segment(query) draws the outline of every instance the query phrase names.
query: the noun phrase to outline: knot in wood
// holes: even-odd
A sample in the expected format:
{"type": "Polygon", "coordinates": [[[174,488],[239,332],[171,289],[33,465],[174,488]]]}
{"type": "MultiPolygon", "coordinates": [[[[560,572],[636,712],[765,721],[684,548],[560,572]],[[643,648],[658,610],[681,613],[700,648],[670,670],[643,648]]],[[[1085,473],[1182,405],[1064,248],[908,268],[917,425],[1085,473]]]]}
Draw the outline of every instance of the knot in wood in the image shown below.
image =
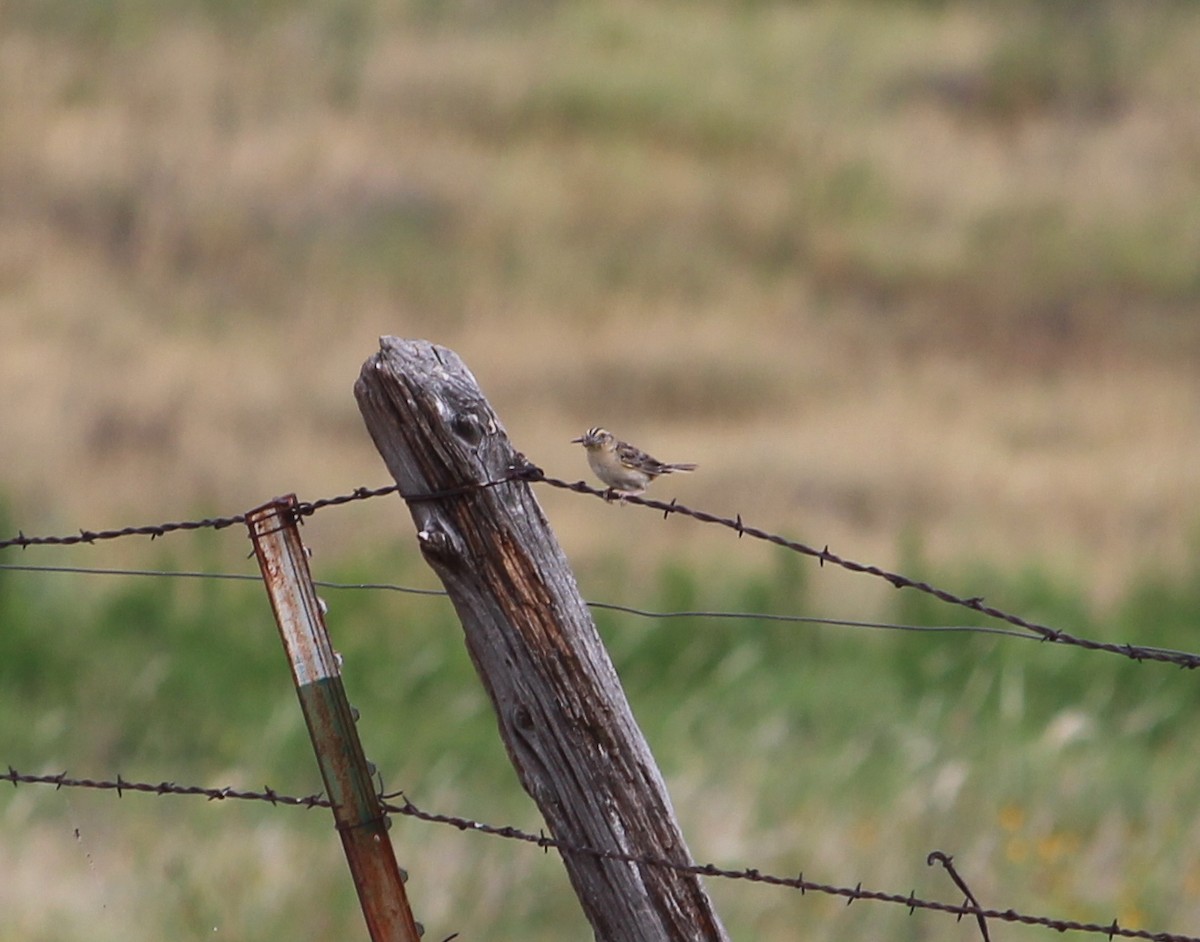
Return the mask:
{"type": "Polygon", "coordinates": [[[427,526],[416,533],[423,554],[443,559],[449,558],[455,555],[453,542],[448,534],[440,528],[434,529],[427,526]]]}
{"type": "Polygon", "coordinates": [[[471,447],[477,447],[483,439],[486,431],[485,426],[478,415],[470,411],[459,411],[452,418],[450,424],[452,429],[457,436],[471,447]]]}
{"type": "Polygon", "coordinates": [[[529,709],[525,705],[520,705],[515,708],[513,712],[513,718],[515,726],[522,730],[529,730],[535,727],[532,715],[529,709]]]}

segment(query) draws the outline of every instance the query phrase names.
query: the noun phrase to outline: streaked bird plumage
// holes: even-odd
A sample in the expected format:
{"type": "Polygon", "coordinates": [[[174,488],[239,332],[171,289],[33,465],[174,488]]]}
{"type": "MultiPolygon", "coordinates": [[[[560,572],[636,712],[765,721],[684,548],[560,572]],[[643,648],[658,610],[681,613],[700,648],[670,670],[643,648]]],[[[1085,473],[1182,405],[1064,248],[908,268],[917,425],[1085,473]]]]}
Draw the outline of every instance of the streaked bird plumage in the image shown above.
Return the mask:
{"type": "Polygon", "coordinates": [[[586,448],[589,465],[598,478],[615,494],[621,496],[640,495],[652,481],[661,475],[676,472],[691,472],[698,466],[690,463],[663,463],[637,447],[618,439],[602,427],[593,427],[582,436],[571,441],[586,448]]]}

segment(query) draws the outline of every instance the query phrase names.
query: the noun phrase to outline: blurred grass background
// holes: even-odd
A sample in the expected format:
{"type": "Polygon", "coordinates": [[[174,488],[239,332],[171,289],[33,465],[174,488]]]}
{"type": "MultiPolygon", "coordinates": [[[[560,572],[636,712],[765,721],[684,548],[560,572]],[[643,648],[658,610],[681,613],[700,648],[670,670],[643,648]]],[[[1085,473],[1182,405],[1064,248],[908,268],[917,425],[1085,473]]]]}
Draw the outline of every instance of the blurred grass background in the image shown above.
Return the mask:
{"type": "MultiPolygon", "coordinates": [[[[288,490],[310,499],[386,481],[349,392],[379,333],[426,337],[457,349],[476,373],[519,448],[557,477],[586,472],[570,437],[601,423],[666,459],[699,461],[702,473],[660,484],[664,494],[915,575],[1084,635],[1196,650],[1195,542],[1200,488],[1200,117],[1200,10],[1193,4],[1062,0],[680,3],[129,0],[0,1],[0,473],[11,530],[40,534],[240,511],[288,490]]],[[[1200,915],[1194,753],[1179,741],[1196,698],[1191,675],[1099,655],[971,636],[948,639],[763,624],[645,623],[597,615],[699,859],[952,898],[947,883],[920,864],[934,846],[952,853],[984,904],[1184,932],[1200,915]]],[[[315,772],[260,589],[0,573],[0,760],[21,768],[315,791],[315,772]]],[[[311,813],[21,788],[0,798],[1,939],[355,937],[360,921],[328,819],[311,813]]],[[[329,600],[369,755],[421,806],[536,829],[541,822],[516,785],[445,603],[345,592],[329,600]]],[[[704,607],[923,620],[958,617],[895,593],[688,524],[539,491],[589,597],[664,608],[704,607]]],[[[397,821],[416,907],[435,938],[588,938],[554,858],[475,836],[397,821]]],[[[738,938],[961,937],[953,921],[715,882],[718,907],[738,938]]],[[[413,552],[406,513],[371,503],[318,514],[306,528],[318,577],[431,583],[413,552]]],[[[19,556],[30,562],[246,569],[245,544],[228,533],[19,556]]]]}

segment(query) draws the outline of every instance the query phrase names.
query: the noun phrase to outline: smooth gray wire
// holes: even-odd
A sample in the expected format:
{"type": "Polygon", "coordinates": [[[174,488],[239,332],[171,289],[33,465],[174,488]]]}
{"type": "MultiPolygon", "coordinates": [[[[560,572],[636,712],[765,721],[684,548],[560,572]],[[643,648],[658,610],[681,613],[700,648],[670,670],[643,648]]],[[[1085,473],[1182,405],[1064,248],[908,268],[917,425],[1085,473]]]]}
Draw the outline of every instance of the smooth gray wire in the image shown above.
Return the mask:
{"type": "MultiPolygon", "coordinates": [[[[931,633],[969,633],[997,635],[1030,641],[1043,642],[1048,640],[1040,636],[1003,627],[966,625],[932,626],[770,613],[714,611],[703,610],[653,611],[615,603],[586,601],[590,608],[616,612],[649,619],[702,618],[725,620],[747,620],[824,625],[836,627],[931,633]]],[[[93,567],[51,566],[0,563],[0,570],[51,573],[204,579],[259,582],[262,577],[252,574],[193,571],[174,571],[93,567]]],[[[377,590],[431,597],[447,597],[445,590],[419,588],[387,583],[348,583],[314,580],[314,586],[334,590],[377,590]]],[[[1169,655],[1189,656],[1185,652],[1165,648],[1148,647],[1145,649],[1169,655]]]]}
{"type": "Polygon", "coordinates": [[[741,619],[793,623],[817,624],[843,627],[924,632],[966,632],[996,634],[1028,640],[1041,640],[1038,636],[1019,632],[1015,630],[988,626],[955,625],[951,626],[924,626],[894,623],[827,618],[786,614],[695,610],[684,610],[664,612],[649,611],[614,603],[587,601],[587,605],[592,608],[619,612],[652,619],[688,618],[741,619]]]}

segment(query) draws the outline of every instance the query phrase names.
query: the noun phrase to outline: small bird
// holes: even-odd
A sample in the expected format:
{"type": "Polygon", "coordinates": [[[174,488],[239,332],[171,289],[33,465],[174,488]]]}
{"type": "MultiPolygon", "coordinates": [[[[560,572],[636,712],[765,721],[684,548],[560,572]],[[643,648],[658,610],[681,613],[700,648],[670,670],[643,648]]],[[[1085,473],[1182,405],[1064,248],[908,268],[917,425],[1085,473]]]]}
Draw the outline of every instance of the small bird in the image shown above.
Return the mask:
{"type": "Polygon", "coordinates": [[[664,474],[675,472],[689,472],[696,469],[696,464],[670,464],[661,462],[634,446],[618,439],[604,428],[594,427],[571,442],[581,444],[586,448],[589,465],[598,478],[609,487],[609,496],[633,496],[641,494],[654,479],[664,474]]]}

